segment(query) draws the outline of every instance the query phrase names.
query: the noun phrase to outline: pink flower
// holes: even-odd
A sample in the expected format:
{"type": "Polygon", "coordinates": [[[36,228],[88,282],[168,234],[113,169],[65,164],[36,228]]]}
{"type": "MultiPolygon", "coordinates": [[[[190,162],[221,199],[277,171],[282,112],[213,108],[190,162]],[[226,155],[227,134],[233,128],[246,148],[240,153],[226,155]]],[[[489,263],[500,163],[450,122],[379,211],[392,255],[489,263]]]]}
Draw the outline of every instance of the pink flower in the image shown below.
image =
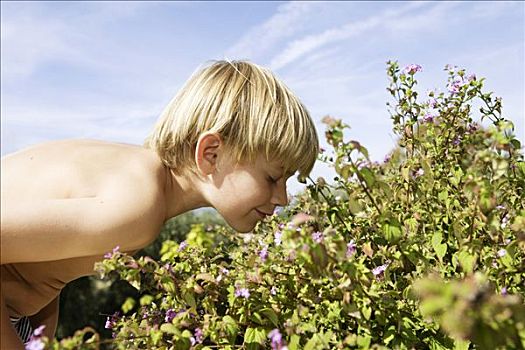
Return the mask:
{"type": "Polygon", "coordinates": [[[450,64],[448,64],[445,66],[445,70],[447,70],[453,73],[456,72],[456,71],[458,67],[450,64]]]}
{"type": "Polygon", "coordinates": [[[188,245],[189,244],[185,241],[181,242],[181,243],[178,249],[179,252],[183,251],[188,245]]]}
{"type": "Polygon", "coordinates": [[[281,237],[282,239],[282,233],[281,231],[277,231],[276,233],[275,231],[274,238],[274,242],[276,246],[280,246],[282,242],[281,237]]]}
{"type": "Polygon", "coordinates": [[[323,233],[318,231],[313,233],[312,234],[312,239],[318,244],[323,242],[324,238],[323,233]]]}
{"type": "Polygon", "coordinates": [[[165,322],[170,323],[171,323],[173,319],[177,316],[177,312],[175,312],[175,310],[170,308],[170,309],[167,310],[165,316],[165,322]]]}
{"type": "Polygon", "coordinates": [[[203,341],[203,333],[201,329],[200,328],[196,328],[194,334],[195,335],[190,338],[190,340],[193,347],[196,343],[202,343],[203,341]]]}
{"type": "Polygon", "coordinates": [[[285,346],[283,346],[283,342],[282,335],[279,330],[278,328],[274,329],[268,334],[268,338],[270,338],[271,342],[271,349],[274,350],[284,350],[288,348],[285,346]]]}
{"type": "Polygon", "coordinates": [[[118,253],[119,253],[120,246],[117,245],[115,248],[113,248],[112,252],[109,252],[104,255],[104,258],[109,259],[111,258],[118,253]]]}
{"type": "Polygon", "coordinates": [[[377,278],[381,278],[386,270],[386,269],[389,265],[388,263],[386,264],[384,264],[377,267],[372,270],[373,275],[377,278]]]}
{"type": "Polygon", "coordinates": [[[25,345],[25,349],[28,350],[44,350],[45,348],[45,346],[43,342],[40,338],[31,338],[25,345]]]}
{"type": "Polygon", "coordinates": [[[346,258],[350,258],[352,256],[356,253],[356,245],[354,241],[355,240],[351,240],[347,245],[346,258]]]}
{"type": "Polygon", "coordinates": [[[292,222],[291,223],[296,226],[305,223],[314,219],[314,217],[304,213],[298,213],[292,218],[292,222]]]}
{"type": "Polygon", "coordinates": [[[427,115],[426,113],[423,119],[424,122],[428,123],[432,123],[434,121],[434,117],[431,113],[427,113],[427,115]]]}
{"type": "Polygon", "coordinates": [[[507,253],[508,252],[504,249],[500,249],[497,253],[498,257],[504,257],[507,253]]]}
{"type": "Polygon", "coordinates": [[[409,64],[403,69],[402,74],[410,74],[412,75],[418,72],[422,71],[422,67],[420,65],[416,64],[409,64]]]}
{"type": "Polygon", "coordinates": [[[249,290],[246,288],[238,288],[235,292],[235,296],[238,297],[242,296],[243,297],[247,299],[249,298],[250,294],[249,290]]]}
{"type": "Polygon", "coordinates": [[[268,253],[267,246],[264,246],[260,252],[259,251],[259,256],[264,263],[266,261],[268,257],[268,253]]]}
{"type": "Polygon", "coordinates": [[[43,330],[47,327],[44,325],[42,325],[38,327],[33,331],[33,336],[38,337],[42,336],[43,334],[43,330]]]}
{"type": "Polygon", "coordinates": [[[119,312],[115,312],[112,316],[108,316],[105,324],[105,328],[108,329],[113,329],[115,326],[119,316],[120,316],[120,314],[119,312]]]}

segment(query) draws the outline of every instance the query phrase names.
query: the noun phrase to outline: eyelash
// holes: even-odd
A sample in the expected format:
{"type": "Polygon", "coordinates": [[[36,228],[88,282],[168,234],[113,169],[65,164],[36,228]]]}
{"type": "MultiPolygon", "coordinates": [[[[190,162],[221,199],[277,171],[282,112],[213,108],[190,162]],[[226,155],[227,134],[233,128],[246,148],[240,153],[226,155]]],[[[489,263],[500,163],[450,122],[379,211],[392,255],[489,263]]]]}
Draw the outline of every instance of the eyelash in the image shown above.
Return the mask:
{"type": "Polygon", "coordinates": [[[272,183],[276,183],[277,181],[277,180],[271,177],[268,177],[268,180],[272,183]]]}

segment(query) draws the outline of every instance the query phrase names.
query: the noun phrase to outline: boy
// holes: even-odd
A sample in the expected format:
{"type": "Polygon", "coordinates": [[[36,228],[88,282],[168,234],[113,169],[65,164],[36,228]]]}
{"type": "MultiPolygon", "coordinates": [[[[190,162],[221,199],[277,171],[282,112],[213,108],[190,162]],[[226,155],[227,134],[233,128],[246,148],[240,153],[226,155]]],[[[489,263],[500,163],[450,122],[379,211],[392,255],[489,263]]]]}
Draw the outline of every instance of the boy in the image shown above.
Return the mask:
{"type": "Polygon", "coordinates": [[[293,93],[267,69],[246,61],[217,61],[192,76],[165,109],[143,146],[88,140],[66,140],[50,142],[28,148],[2,158],[1,217],[1,349],[23,349],[24,328],[46,325],[45,334],[52,337],[56,329],[59,291],[71,280],[93,273],[93,265],[118,244],[122,251],[133,252],[145,247],[154,240],[167,220],[184,212],[201,207],[214,207],[231,227],[240,232],[250,232],[259,220],[273,213],[275,207],[287,205],[286,180],[298,170],[301,177],[308,175],[317,157],[319,146],[314,124],[306,109],[293,93]]]}

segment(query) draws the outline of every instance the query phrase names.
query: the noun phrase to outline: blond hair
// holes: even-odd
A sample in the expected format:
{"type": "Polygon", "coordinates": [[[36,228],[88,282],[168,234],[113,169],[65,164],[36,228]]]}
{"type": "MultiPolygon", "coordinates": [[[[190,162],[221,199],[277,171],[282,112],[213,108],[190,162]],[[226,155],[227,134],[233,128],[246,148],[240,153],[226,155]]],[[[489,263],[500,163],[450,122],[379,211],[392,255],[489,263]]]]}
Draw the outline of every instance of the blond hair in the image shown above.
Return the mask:
{"type": "Polygon", "coordinates": [[[286,172],[291,173],[298,171],[301,178],[308,176],[314,166],[319,150],[319,143],[314,123],[305,107],[293,93],[269,70],[248,61],[231,61],[220,60],[194,73],[164,110],[151,133],[144,142],[144,147],[154,149],[165,164],[179,174],[188,169],[197,174],[194,158],[197,141],[203,132],[217,132],[221,137],[237,162],[253,162],[262,151],[267,160],[278,160],[282,162],[286,172]]]}

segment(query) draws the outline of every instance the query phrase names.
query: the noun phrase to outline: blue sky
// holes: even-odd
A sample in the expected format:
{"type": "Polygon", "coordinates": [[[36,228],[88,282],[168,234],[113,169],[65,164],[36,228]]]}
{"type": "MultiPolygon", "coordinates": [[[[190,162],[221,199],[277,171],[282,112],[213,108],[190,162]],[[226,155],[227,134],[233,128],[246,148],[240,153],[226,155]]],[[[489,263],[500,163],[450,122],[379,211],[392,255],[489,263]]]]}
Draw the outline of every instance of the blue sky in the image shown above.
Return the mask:
{"type": "MultiPolygon", "coordinates": [[[[382,160],[396,142],[385,103],[391,100],[385,89],[388,83],[385,71],[387,59],[398,60],[401,65],[417,63],[423,66],[423,71],[418,73],[421,93],[429,89],[445,89],[446,74],[443,70],[444,64],[453,64],[486,79],[486,89],[503,98],[504,116],[515,123],[517,136],[525,144],[524,118],[525,2],[371,2],[50,2],[9,2],[1,1],[1,90],[2,156],[36,143],[63,138],[92,138],[140,145],[166,104],[192,73],[209,59],[246,59],[272,69],[300,98],[312,114],[322,140],[325,128],[319,121],[327,114],[340,118],[353,127],[347,137],[359,141],[369,149],[373,160],[382,160]]],[[[332,177],[332,171],[320,163],[311,175],[332,177]]],[[[293,180],[289,181],[290,192],[295,193],[302,186],[293,180]]]]}

